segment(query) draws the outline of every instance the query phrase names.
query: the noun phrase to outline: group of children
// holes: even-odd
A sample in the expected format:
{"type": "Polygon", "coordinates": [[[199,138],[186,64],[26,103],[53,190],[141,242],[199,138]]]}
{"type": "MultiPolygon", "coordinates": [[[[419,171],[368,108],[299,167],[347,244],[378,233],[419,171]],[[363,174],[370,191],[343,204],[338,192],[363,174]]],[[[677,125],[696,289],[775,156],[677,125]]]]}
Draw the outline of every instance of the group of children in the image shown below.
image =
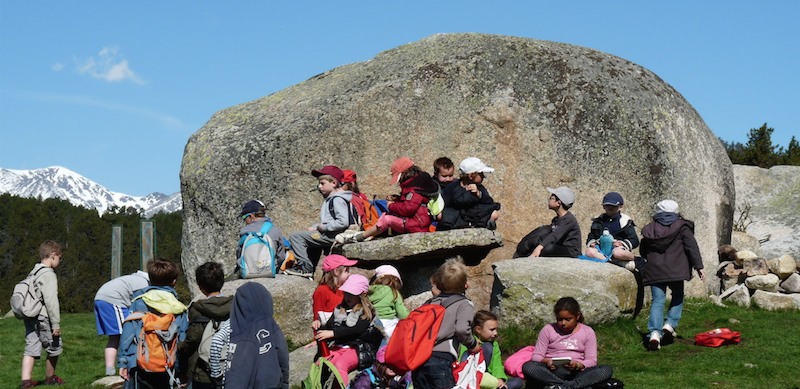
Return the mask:
{"type": "MultiPolygon", "coordinates": [[[[368,378],[398,387],[412,381],[416,389],[453,387],[453,362],[482,350],[488,368],[481,387],[520,389],[523,379],[551,387],[586,387],[611,377],[611,367],[597,366],[596,341],[592,329],[584,324],[578,303],[573,298],[561,298],[553,310],[558,322],[541,330],[534,354],[515,377],[509,378],[501,367],[497,336],[498,318],[488,311],[474,312],[473,305],[464,295],[468,285],[466,267],[460,261],[448,260],[431,278],[432,303],[446,307],[442,324],[430,358],[410,375],[400,376],[386,365],[386,344],[398,322],[409,315],[401,294],[402,279],[396,268],[386,265],[378,267],[371,282],[364,276],[349,271],[358,262],[333,253],[322,260],[322,276],[313,295],[313,327],[321,356],[329,359],[346,384],[351,370],[369,371],[358,376],[354,388],[368,378]],[[572,358],[566,363],[553,363],[564,356],[572,358]]],[[[225,276],[220,265],[211,261],[195,269],[198,288],[206,296],[187,307],[178,300],[174,288],[179,272],[177,264],[164,260],[149,261],[146,271],[120,277],[103,285],[94,299],[98,334],[110,336],[105,350],[106,374],[113,375],[117,365],[128,388],[166,387],[190,381],[194,388],[215,388],[226,382],[229,387],[288,387],[288,350],[285,338],[272,317],[272,296],[260,283],[245,283],[233,297],[220,295],[225,276]],[[175,344],[176,374],[142,367],[140,334],[152,327],[157,329],[161,339],[175,344]],[[169,323],[149,323],[148,313],[169,317],[169,323]]],[[[292,233],[288,240],[294,256],[294,266],[285,272],[310,278],[322,253],[335,244],[364,241],[390,229],[393,233],[426,232],[434,222],[437,229],[472,227],[496,228],[499,208],[481,182],[493,169],[471,156],[460,163],[461,177],[454,179],[455,165],[447,158],[436,159],[433,177],[416,167],[409,158],[399,158],[392,166],[391,184],[400,183],[401,195],[387,197],[388,210],[366,231],[354,228],[357,219],[351,200],[366,198],[358,192],[355,173],[331,165],[312,172],[325,199],[320,209],[320,222],[303,231],[292,233]],[[445,202],[444,211],[434,216],[426,205],[440,196],[445,202]]],[[[650,350],[659,350],[663,335],[674,335],[682,312],[683,282],[692,278],[692,267],[706,280],[694,232],[694,223],[681,217],[673,200],[658,202],[653,222],[643,227],[640,252],[649,264],[643,268],[643,283],[652,287],[653,301],[648,325],[650,350]],[[673,292],[667,316],[663,317],[667,288],[673,292]]],[[[40,384],[31,378],[34,362],[45,348],[47,357],[45,385],[64,383],[54,372],[62,348],[55,272],[61,260],[61,246],[49,240],[40,246],[40,262],[31,272],[45,305],[37,319],[25,319],[26,347],[22,365],[22,389],[40,384]]],[[[577,257],[581,254],[580,227],[569,210],[576,199],[573,191],[567,187],[549,188],[548,207],[557,214],[550,225],[537,228],[521,240],[514,257],[564,256],[577,257]]],[[[632,219],[621,211],[623,196],[612,192],[603,197],[604,213],[594,219],[587,243],[587,258],[610,261],[631,270],[638,269],[632,252],[639,244],[632,219]]],[[[268,220],[264,204],[254,199],[243,206],[240,216],[245,223],[239,235],[262,231],[268,220]]],[[[288,254],[280,228],[269,225],[277,262],[281,263],[288,254]]]]}

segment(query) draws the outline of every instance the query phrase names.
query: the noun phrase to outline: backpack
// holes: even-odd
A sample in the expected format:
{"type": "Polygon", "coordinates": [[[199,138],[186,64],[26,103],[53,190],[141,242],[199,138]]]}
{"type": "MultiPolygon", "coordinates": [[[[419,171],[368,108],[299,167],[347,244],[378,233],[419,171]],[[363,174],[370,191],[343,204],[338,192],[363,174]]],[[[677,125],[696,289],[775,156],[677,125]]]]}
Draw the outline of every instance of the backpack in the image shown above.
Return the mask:
{"type": "MultiPolygon", "coordinates": [[[[198,358],[206,364],[202,367],[206,372],[210,371],[209,367],[211,343],[214,336],[219,332],[222,322],[222,321],[215,320],[204,316],[200,316],[193,319],[192,322],[197,323],[201,323],[205,322],[204,330],[198,347],[198,358]]],[[[223,350],[223,355],[227,354],[227,350],[223,350]]]]}
{"type": "Polygon", "coordinates": [[[244,279],[249,278],[270,277],[274,278],[276,273],[275,252],[275,243],[268,233],[271,229],[273,224],[267,220],[257,234],[252,232],[242,235],[239,244],[242,247],[241,254],[237,261],[237,265],[239,269],[240,277],[244,279]]]}
{"type": "Polygon", "coordinates": [[[373,201],[371,202],[380,216],[386,213],[388,213],[388,204],[387,200],[383,199],[376,199],[377,196],[373,196],[373,201]]]}
{"type": "Polygon", "coordinates": [[[18,319],[36,319],[44,306],[43,300],[39,295],[38,289],[35,284],[39,272],[48,267],[42,267],[32,274],[30,274],[24,279],[15,285],[10,301],[11,310],[18,319]]]}
{"type": "Polygon", "coordinates": [[[394,332],[388,343],[385,356],[387,365],[393,370],[401,374],[406,372],[415,370],[430,358],[437,339],[446,308],[459,301],[467,298],[462,295],[455,295],[446,299],[442,305],[436,304],[425,304],[411,312],[406,319],[400,320],[395,328],[394,332]]]}
{"type": "Polygon", "coordinates": [[[445,206],[445,202],[442,196],[440,191],[436,198],[430,198],[427,204],[428,211],[431,217],[435,222],[437,216],[444,210],[445,206]]]}
{"type": "MultiPolygon", "coordinates": [[[[328,203],[328,209],[331,217],[335,219],[334,205],[333,203],[336,198],[340,198],[347,203],[348,211],[348,225],[361,227],[361,220],[358,212],[351,201],[347,201],[347,200],[339,196],[334,196],[328,203]]],[[[353,199],[358,198],[357,196],[354,196],[353,199]]]]}
{"type": "Polygon", "coordinates": [[[136,358],[137,366],[147,372],[161,373],[165,372],[169,374],[171,381],[177,380],[175,373],[175,366],[177,358],[177,349],[179,334],[179,330],[173,314],[157,314],[150,312],[138,311],[130,314],[124,321],[141,320],[141,331],[134,341],[137,345],[136,358]]]}
{"type": "Polygon", "coordinates": [[[699,346],[718,347],[731,344],[739,343],[741,340],[739,331],[732,331],[728,328],[719,328],[714,330],[695,335],[695,344],[699,346]]]}
{"type": "Polygon", "coordinates": [[[367,230],[376,224],[379,217],[378,211],[372,203],[360,196],[354,195],[351,201],[351,203],[358,213],[362,230],[367,230]]]}
{"type": "Polygon", "coordinates": [[[301,382],[302,389],[346,389],[343,380],[335,366],[327,359],[323,357],[318,358],[316,363],[312,362],[308,377],[301,382]]]}

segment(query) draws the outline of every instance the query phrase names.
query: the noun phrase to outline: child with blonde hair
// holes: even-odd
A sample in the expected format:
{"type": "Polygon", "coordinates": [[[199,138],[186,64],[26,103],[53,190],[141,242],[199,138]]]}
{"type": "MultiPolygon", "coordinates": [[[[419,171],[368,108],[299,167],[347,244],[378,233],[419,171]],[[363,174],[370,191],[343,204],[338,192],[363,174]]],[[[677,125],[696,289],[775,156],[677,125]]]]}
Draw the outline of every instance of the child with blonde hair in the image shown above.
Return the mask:
{"type": "Polygon", "coordinates": [[[329,341],[330,354],[326,357],[338,370],[346,386],[348,382],[348,373],[356,369],[365,369],[374,363],[378,346],[383,337],[379,330],[374,327],[377,317],[375,311],[367,295],[369,287],[369,281],[363,275],[355,274],[349,277],[340,288],[344,295],[341,305],[337,306],[329,320],[324,323],[314,322],[315,337],[316,341],[329,341]]]}
{"type": "Polygon", "coordinates": [[[319,285],[313,293],[312,298],[312,303],[313,315],[316,321],[325,321],[330,313],[341,303],[344,295],[340,288],[350,276],[350,267],[355,265],[357,261],[348,259],[342,255],[332,254],[325,257],[322,264],[323,274],[319,282],[319,285]],[[322,318],[320,318],[320,313],[323,313],[322,318]]]}
{"type": "Polygon", "coordinates": [[[396,268],[390,265],[382,265],[375,269],[376,273],[370,286],[368,296],[377,313],[386,334],[387,339],[391,336],[400,318],[405,319],[409,313],[408,309],[404,305],[403,298],[399,290],[402,288],[402,280],[399,273],[396,268]]]}

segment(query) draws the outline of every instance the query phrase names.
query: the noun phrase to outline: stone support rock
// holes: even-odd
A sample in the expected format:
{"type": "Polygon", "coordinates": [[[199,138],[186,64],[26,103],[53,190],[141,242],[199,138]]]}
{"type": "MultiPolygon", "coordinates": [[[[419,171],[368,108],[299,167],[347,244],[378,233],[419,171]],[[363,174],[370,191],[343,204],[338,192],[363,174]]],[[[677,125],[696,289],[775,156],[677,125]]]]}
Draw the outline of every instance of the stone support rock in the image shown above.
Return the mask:
{"type": "Polygon", "coordinates": [[[777,274],[781,279],[785,279],[796,271],[796,264],[793,258],[789,255],[783,255],[779,257],[769,261],[768,265],[771,272],[777,274]]]}
{"type": "Polygon", "coordinates": [[[756,290],[752,297],[753,303],[760,308],[772,311],[779,310],[800,310],[800,294],[791,294],[773,293],[760,290],[756,290]]]}
{"type": "Polygon", "coordinates": [[[765,259],[761,258],[748,258],[743,261],[742,269],[747,276],[750,277],[758,275],[765,275],[770,273],[769,268],[765,259]]]}
{"type": "Polygon", "coordinates": [[[789,276],[784,280],[780,283],[780,287],[784,290],[789,293],[800,293],[800,274],[794,273],[789,276]]]}
{"type": "Polygon", "coordinates": [[[778,284],[780,280],[778,276],[774,274],[769,274],[765,275],[758,275],[749,277],[745,280],[745,284],[748,288],[752,289],[765,291],[770,292],[776,292],[778,284]]]}

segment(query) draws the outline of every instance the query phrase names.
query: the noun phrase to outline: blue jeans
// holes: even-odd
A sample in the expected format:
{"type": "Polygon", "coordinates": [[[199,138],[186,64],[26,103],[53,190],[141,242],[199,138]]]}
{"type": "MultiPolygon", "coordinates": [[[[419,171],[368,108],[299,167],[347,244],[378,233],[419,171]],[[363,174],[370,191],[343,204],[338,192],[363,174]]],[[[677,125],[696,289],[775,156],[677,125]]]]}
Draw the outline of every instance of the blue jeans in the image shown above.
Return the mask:
{"type": "Polygon", "coordinates": [[[662,327],[665,323],[670,325],[673,329],[677,328],[682,312],[682,308],[684,300],[684,281],[677,281],[659,284],[651,285],[652,299],[652,303],[648,325],[649,332],[657,331],[663,337],[662,327]],[[672,292],[672,297],[666,317],[666,321],[664,321],[664,308],[666,301],[666,291],[668,287],[672,292]]]}
{"type": "Polygon", "coordinates": [[[452,356],[448,359],[441,358],[432,354],[431,358],[416,370],[412,372],[412,380],[415,389],[449,389],[455,386],[456,383],[454,378],[452,364],[455,360],[452,356]]]}

